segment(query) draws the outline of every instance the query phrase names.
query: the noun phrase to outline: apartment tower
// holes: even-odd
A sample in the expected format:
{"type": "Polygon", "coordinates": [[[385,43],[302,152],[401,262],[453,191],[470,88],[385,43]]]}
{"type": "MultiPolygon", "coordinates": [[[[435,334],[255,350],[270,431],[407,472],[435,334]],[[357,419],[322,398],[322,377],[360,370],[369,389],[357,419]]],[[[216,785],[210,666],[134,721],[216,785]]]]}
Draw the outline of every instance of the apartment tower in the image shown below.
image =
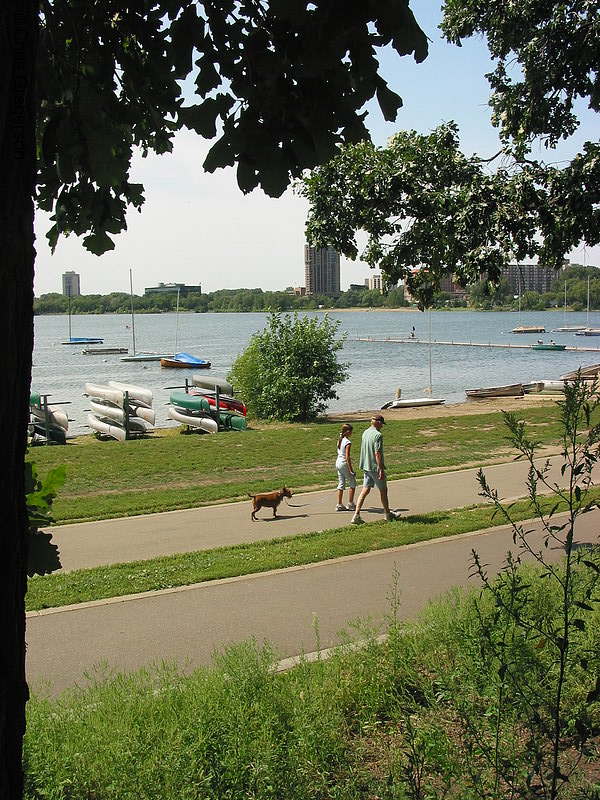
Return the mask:
{"type": "Polygon", "coordinates": [[[340,255],[330,246],[319,249],[305,244],[305,278],[306,294],[317,294],[337,296],[341,293],[340,286],[340,255]]]}

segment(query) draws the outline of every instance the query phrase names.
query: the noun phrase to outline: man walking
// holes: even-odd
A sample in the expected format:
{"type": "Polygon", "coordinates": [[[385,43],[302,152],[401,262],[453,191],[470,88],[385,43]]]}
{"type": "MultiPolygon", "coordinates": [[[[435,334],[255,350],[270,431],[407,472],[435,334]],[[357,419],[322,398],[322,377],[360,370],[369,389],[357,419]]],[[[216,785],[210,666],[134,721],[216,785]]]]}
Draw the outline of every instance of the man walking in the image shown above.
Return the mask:
{"type": "Polygon", "coordinates": [[[370,427],[365,430],[362,436],[359,464],[359,468],[364,471],[363,487],[357,503],[356,510],[351,522],[355,524],[361,524],[365,521],[359,515],[364,502],[372,487],[376,486],[379,490],[382,504],[385,514],[385,520],[390,521],[397,519],[398,515],[391,511],[390,512],[383,449],[383,435],[380,430],[385,423],[384,417],[379,413],[372,417],[370,427]]]}

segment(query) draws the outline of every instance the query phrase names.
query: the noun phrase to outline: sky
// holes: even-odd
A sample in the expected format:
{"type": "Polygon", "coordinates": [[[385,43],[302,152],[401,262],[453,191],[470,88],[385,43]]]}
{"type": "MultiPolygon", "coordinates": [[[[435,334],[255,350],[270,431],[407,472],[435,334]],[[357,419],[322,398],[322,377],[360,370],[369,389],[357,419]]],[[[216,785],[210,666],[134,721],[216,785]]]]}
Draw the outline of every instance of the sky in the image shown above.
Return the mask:
{"type": "MultiPolygon", "coordinates": [[[[269,198],[258,189],[245,196],[237,187],[234,168],[221,169],[212,174],[204,173],[201,166],[211,144],[187,130],[176,135],[173,154],[134,156],[130,180],[144,184],[146,201],[140,213],[132,208],[127,215],[128,230],[115,238],[115,250],[98,257],[87,252],[78,237],[61,238],[53,255],[44,236],[51,224],[47,213],[36,212],[36,261],[34,287],[35,295],[62,291],[61,274],[70,269],[80,274],[82,294],[128,293],[131,269],[134,294],[142,295],[145,287],[172,282],[202,286],[203,293],[225,288],[257,288],[277,290],[304,285],[304,228],[309,204],[290,189],[279,199],[269,198]]],[[[471,38],[460,48],[442,41],[438,27],[442,12],[429,0],[411,3],[415,16],[430,40],[430,55],[421,65],[388,51],[380,54],[381,72],[391,87],[402,96],[404,103],[394,124],[385,122],[375,102],[369,106],[368,126],[375,145],[384,145],[389,135],[406,128],[426,134],[442,122],[456,120],[460,130],[461,146],[466,155],[476,153],[485,158],[499,150],[498,135],[490,123],[489,86],[484,75],[493,68],[484,41],[471,38]]],[[[553,160],[570,157],[585,139],[597,139],[598,115],[581,108],[582,125],[571,143],[561,146],[553,160]]],[[[373,274],[366,263],[341,258],[342,291],[373,274]]],[[[600,265],[600,248],[580,248],[569,255],[574,262],[600,265]]]]}

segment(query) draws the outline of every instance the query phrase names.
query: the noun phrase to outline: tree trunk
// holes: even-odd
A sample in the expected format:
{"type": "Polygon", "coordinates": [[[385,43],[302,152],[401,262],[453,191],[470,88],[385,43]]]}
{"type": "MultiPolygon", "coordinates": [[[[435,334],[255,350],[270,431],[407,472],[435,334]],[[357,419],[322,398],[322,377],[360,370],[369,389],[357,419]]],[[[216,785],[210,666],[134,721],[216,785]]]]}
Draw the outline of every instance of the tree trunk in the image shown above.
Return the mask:
{"type": "Polygon", "coordinates": [[[25,729],[25,708],[28,695],[25,673],[25,599],[27,576],[27,535],[28,525],[25,501],[24,471],[33,343],[33,267],[34,261],[33,202],[35,187],[35,118],[34,81],[37,40],[37,0],[4,0],[0,5],[0,339],[4,364],[2,393],[0,397],[0,431],[2,520],[0,538],[0,798],[21,799],[23,789],[22,742],[25,729]]]}

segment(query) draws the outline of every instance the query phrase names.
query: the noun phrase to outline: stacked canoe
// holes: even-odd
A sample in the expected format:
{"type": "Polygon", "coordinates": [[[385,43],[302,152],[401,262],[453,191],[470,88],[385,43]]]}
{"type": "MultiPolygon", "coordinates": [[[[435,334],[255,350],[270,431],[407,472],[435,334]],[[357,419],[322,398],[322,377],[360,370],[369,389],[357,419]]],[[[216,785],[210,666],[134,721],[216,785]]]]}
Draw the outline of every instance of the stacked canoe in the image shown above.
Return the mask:
{"type": "Polygon", "coordinates": [[[89,399],[90,410],[87,419],[88,426],[97,433],[121,441],[144,434],[155,424],[155,412],[152,407],[153,396],[151,390],[142,387],[110,380],[107,385],[89,383],[85,383],[85,393],[89,399]]]}
{"type": "Polygon", "coordinates": [[[234,397],[233,388],[228,382],[221,379],[193,375],[193,386],[186,385],[186,390],[173,390],[170,395],[169,417],[175,421],[205,433],[216,433],[220,430],[246,430],[246,406],[242,401],[234,397]]]}
{"type": "Polygon", "coordinates": [[[31,392],[30,397],[30,411],[29,434],[33,440],[36,436],[49,443],[66,444],[66,435],[68,431],[68,418],[66,413],[56,405],[49,405],[47,401],[48,395],[41,395],[37,392],[31,392]]]}

